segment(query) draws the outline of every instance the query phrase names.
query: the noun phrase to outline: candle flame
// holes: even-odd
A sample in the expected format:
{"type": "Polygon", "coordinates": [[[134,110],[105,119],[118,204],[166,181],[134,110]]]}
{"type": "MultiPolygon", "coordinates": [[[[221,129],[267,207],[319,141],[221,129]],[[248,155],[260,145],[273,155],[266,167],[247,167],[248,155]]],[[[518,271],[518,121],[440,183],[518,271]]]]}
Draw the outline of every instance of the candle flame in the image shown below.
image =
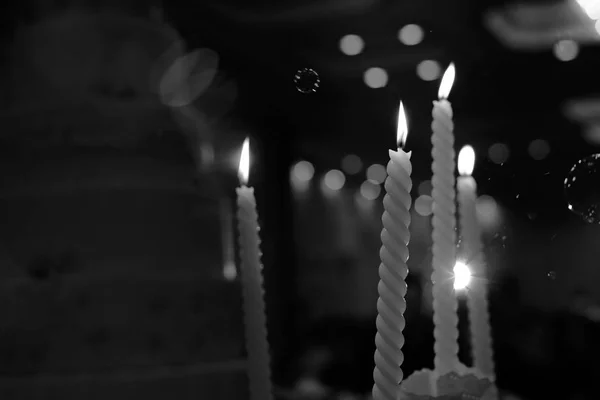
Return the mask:
{"type": "Polygon", "coordinates": [[[241,183],[244,185],[248,183],[249,176],[250,160],[250,151],[249,138],[247,137],[244,142],[242,148],[239,165],[238,174],[241,183]]]}
{"type": "Polygon", "coordinates": [[[402,102],[400,102],[398,118],[397,131],[397,144],[399,148],[403,148],[406,143],[408,132],[408,125],[404,107],[402,102]]]}
{"type": "Polygon", "coordinates": [[[468,176],[472,174],[474,169],[475,159],[475,154],[474,150],[472,146],[467,145],[462,148],[459,154],[458,159],[458,170],[460,175],[464,176],[468,176]]]}
{"type": "Polygon", "coordinates": [[[579,5],[584,11],[590,19],[596,20],[600,18],[600,4],[598,4],[597,0],[576,0],[579,5]]]}
{"type": "Polygon", "coordinates": [[[439,88],[438,95],[439,99],[447,99],[449,95],[453,85],[455,79],[456,71],[454,64],[455,63],[451,63],[445,72],[443,77],[439,88]]]}

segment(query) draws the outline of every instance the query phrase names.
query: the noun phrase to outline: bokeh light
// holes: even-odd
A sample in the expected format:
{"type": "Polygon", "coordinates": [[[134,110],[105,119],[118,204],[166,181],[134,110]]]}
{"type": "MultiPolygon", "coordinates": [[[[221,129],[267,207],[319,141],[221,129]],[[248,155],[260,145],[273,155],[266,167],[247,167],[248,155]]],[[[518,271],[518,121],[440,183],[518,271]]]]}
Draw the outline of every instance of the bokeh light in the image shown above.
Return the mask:
{"type": "Polygon", "coordinates": [[[343,188],[345,183],[345,176],[343,172],[339,170],[334,169],[327,172],[323,179],[323,184],[329,189],[335,191],[339,190],[343,188]]]}
{"type": "Polygon", "coordinates": [[[383,165],[379,164],[373,164],[367,169],[366,173],[367,179],[376,183],[380,184],[384,182],[387,176],[386,168],[383,165]]]}
{"type": "Polygon", "coordinates": [[[588,143],[597,145],[600,144],[600,125],[589,125],[585,130],[583,134],[584,138],[588,143]]]}
{"type": "Polygon", "coordinates": [[[314,167],[310,162],[306,161],[299,161],[293,166],[292,171],[293,177],[299,181],[304,182],[310,181],[313,177],[315,172],[314,167]]]}
{"type": "Polygon", "coordinates": [[[217,74],[219,61],[219,55],[212,50],[206,48],[204,49],[197,49],[187,54],[176,58],[164,73],[160,79],[158,89],[161,101],[168,106],[177,108],[186,106],[190,104],[202,94],[210,86],[217,74]]]}
{"type": "Polygon", "coordinates": [[[290,173],[290,179],[292,188],[297,192],[303,192],[310,188],[310,181],[313,179],[315,170],[313,165],[307,161],[299,161],[291,168],[290,173]]]}
{"type": "Polygon", "coordinates": [[[432,184],[430,180],[425,180],[418,185],[418,189],[417,190],[419,195],[431,195],[432,191],[432,184]]]}
{"type": "Polygon", "coordinates": [[[574,60],[577,56],[579,52],[579,45],[575,41],[571,40],[561,40],[554,44],[554,53],[558,60],[565,61],[565,62],[574,60]]]}
{"type": "Polygon", "coordinates": [[[352,56],[360,54],[364,48],[364,42],[362,38],[357,35],[351,34],[343,37],[340,41],[340,49],[345,55],[352,56]]]}
{"type": "Polygon", "coordinates": [[[368,199],[364,197],[360,190],[357,190],[354,196],[354,200],[357,208],[363,212],[370,214],[374,212],[376,203],[372,200],[368,200],[368,199]]]}
{"type": "Polygon", "coordinates": [[[493,197],[486,195],[482,195],[477,199],[476,206],[476,212],[477,218],[482,228],[488,230],[497,227],[500,222],[500,212],[499,207],[497,203],[493,197]]]}
{"type": "Polygon", "coordinates": [[[404,44],[410,46],[416,45],[422,42],[424,35],[423,29],[419,25],[413,24],[409,24],[400,29],[398,33],[398,39],[404,44]]]}
{"type": "Polygon", "coordinates": [[[435,61],[431,60],[425,60],[418,64],[417,69],[417,74],[422,80],[426,81],[430,81],[437,80],[441,75],[441,67],[439,63],[435,61]]]}
{"type": "Polygon", "coordinates": [[[467,264],[458,260],[455,265],[453,270],[454,274],[454,289],[459,291],[467,288],[471,281],[471,273],[470,269],[467,264]]]}
{"type": "Polygon", "coordinates": [[[496,143],[491,146],[488,150],[488,156],[491,161],[497,164],[501,164],[507,161],[510,155],[510,151],[507,145],[500,143],[496,143]]]}
{"type": "Polygon", "coordinates": [[[595,27],[596,31],[600,36],[600,20],[598,20],[597,22],[596,20],[595,27]]]}
{"type": "Polygon", "coordinates": [[[550,146],[546,140],[540,139],[536,139],[529,144],[528,148],[528,152],[531,157],[535,160],[539,161],[545,159],[549,155],[550,151],[550,146]]]}
{"type": "Polygon", "coordinates": [[[378,198],[381,193],[381,187],[376,183],[369,180],[367,180],[362,183],[360,187],[360,192],[361,196],[368,200],[374,200],[378,198]]]}
{"type": "Polygon", "coordinates": [[[387,72],[383,69],[378,67],[373,67],[365,71],[364,76],[364,81],[367,86],[374,89],[381,88],[385,87],[388,82],[388,76],[387,72]]]}
{"type": "Polygon", "coordinates": [[[358,174],[362,170],[363,164],[359,156],[352,154],[350,154],[345,156],[342,160],[342,168],[347,174],[352,175],[358,174]]]}
{"type": "Polygon", "coordinates": [[[431,196],[427,195],[420,195],[415,201],[414,207],[416,212],[420,215],[425,217],[431,215],[432,211],[433,200],[431,196]]]}
{"type": "Polygon", "coordinates": [[[228,262],[224,265],[223,270],[223,274],[224,278],[228,281],[233,281],[236,279],[237,275],[237,269],[234,262],[228,262]]]}
{"type": "Polygon", "coordinates": [[[324,396],[327,392],[325,386],[315,379],[306,377],[307,378],[301,378],[296,384],[296,391],[303,396],[314,397],[320,397],[324,396]]]}

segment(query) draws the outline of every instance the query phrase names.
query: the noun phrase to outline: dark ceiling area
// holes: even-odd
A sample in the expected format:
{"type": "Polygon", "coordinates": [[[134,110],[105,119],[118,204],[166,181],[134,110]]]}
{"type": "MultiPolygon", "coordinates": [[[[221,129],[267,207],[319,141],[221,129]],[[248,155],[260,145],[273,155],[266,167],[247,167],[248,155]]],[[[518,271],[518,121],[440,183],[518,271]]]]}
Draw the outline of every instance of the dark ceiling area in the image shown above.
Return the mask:
{"type": "Polygon", "coordinates": [[[581,127],[564,117],[562,109],[566,100],[595,94],[600,88],[596,75],[600,62],[597,47],[583,47],[578,57],[570,62],[559,61],[550,50],[532,52],[507,50],[483,25],[483,12],[507,3],[470,0],[436,1],[415,1],[350,1],[345,8],[338,2],[278,2],[276,6],[265,2],[243,5],[232,2],[209,2],[194,4],[174,1],[165,4],[165,14],[181,31],[192,47],[208,47],[220,53],[222,70],[239,85],[239,97],[233,114],[241,130],[255,131],[268,119],[283,124],[279,133],[293,141],[294,157],[311,160],[319,171],[337,167],[345,154],[356,153],[367,162],[386,162],[387,149],[394,146],[397,103],[404,101],[410,121],[408,148],[419,154],[415,174],[421,179],[427,179],[429,173],[431,102],[436,97],[439,81],[424,82],[415,73],[416,64],[425,59],[437,60],[444,67],[453,61],[457,67],[457,76],[450,98],[454,108],[457,146],[472,144],[480,155],[480,164],[474,175],[481,175],[482,191],[502,197],[507,202],[521,193],[521,200],[513,206],[524,209],[533,206],[524,202],[529,191],[534,198],[546,197],[549,210],[565,210],[561,184],[570,166],[578,159],[596,150],[581,138],[581,127]],[[303,94],[296,90],[293,80],[295,71],[310,67],[320,75],[321,85],[315,93],[303,94]],[[421,24],[426,34],[423,42],[416,46],[404,46],[397,38],[398,29],[409,23],[421,24]],[[340,37],[353,33],[361,36],[365,43],[365,52],[353,57],[345,56],[338,48],[340,37]],[[363,70],[375,66],[383,68],[389,73],[388,86],[372,90],[363,83],[363,70]],[[511,151],[511,158],[500,167],[485,158],[488,147],[497,142],[507,143],[511,151]],[[552,154],[543,161],[534,161],[527,154],[527,145],[538,137],[549,142],[552,154]],[[532,188],[531,181],[539,182],[539,187],[532,188]]]}

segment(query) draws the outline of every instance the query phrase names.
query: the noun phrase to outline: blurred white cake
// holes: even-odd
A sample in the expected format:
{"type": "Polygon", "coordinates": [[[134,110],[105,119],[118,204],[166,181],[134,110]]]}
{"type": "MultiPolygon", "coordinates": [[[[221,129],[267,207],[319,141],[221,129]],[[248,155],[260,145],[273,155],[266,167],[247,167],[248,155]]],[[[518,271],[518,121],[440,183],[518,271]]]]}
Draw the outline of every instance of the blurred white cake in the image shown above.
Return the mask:
{"type": "Polygon", "coordinates": [[[192,147],[156,94],[156,67],[160,72],[161,56],[177,53],[180,42],[175,32],[162,24],[115,13],[86,14],[72,11],[19,30],[8,54],[11,63],[5,67],[0,131],[0,235],[0,399],[155,399],[244,398],[246,390],[242,348],[240,289],[224,278],[219,189],[211,175],[198,173],[192,147]]]}

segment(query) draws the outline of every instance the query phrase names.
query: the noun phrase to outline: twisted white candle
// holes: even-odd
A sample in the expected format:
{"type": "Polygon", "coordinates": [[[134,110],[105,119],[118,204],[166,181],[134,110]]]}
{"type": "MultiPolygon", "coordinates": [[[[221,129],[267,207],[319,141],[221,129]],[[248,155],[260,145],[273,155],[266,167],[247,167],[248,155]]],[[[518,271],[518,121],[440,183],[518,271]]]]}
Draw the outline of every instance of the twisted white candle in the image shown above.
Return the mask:
{"type": "Polygon", "coordinates": [[[443,78],[440,86],[439,101],[434,101],[432,131],[432,153],[433,161],[432,165],[433,175],[432,182],[433,214],[432,223],[433,227],[432,236],[433,268],[432,281],[434,331],[435,342],[434,347],[435,356],[434,361],[435,371],[440,374],[445,374],[456,370],[459,364],[458,355],[458,303],[453,288],[453,267],[455,263],[456,250],[455,191],[455,160],[452,109],[450,103],[446,100],[454,79],[454,66],[450,65],[443,78]]]}
{"type": "MultiPolygon", "coordinates": [[[[406,308],[405,296],[407,289],[405,281],[408,271],[406,263],[409,256],[408,252],[411,198],[410,191],[412,187],[410,154],[398,148],[398,152],[389,150],[390,161],[387,166],[388,177],[385,182],[386,194],[383,201],[385,211],[382,216],[383,228],[381,235],[382,245],[380,252],[381,262],[379,269],[380,282],[378,286],[379,296],[377,307],[378,308],[375,361],[373,396],[374,400],[398,400],[399,384],[403,379],[401,365],[404,359],[402,348],[404,344],[403,330],[405,326],[404,312],[406,308]]],[[[399,121],[399,142],[402,143],[406,137],[406,120],[401,103],[399,121]]]]}
{"type": "Polygon", "coordinates": [[[477,185],[471,174],[474,166],[475,154],[471,146],[464,146],[459,155],[458,167],[461,175],[458,179],[458,197],[460,220],[460,230],[462,238],[462,251],[471,270],[474,278],[469,287],[467,293],[471,339],[471,350],[475,367],[493,381],[495,380],[495,370],[489,316],[485,267],[485,258],[483,252],[480,227],[477,220],[476,211],[477,185]]]}
{"type": "Polygon", "coordinates": [[[249,163],[249,140],[245,140],[240,163],[240,177],[243,185],[236,189],[238,210],[237,215],[238,220],[241,270],[246,347],[248,358],[248,372],[251,400],[272,400],[272,385],[271,380],[269,346],[267,339],[266,319],[263,284],[258,218],[254,193],[254,189],[244,185],[248,181],[249,163]]]}

